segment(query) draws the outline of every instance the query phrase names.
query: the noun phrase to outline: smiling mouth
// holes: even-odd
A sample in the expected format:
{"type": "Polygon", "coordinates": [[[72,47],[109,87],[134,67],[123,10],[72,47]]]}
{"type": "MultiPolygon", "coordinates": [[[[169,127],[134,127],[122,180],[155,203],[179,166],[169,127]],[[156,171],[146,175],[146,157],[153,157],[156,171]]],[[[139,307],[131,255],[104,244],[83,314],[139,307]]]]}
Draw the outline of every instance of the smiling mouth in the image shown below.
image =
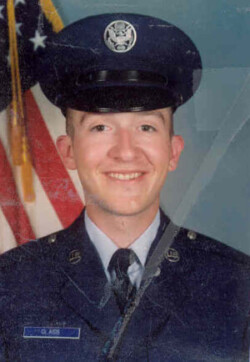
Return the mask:
{"type": "Polygon", "coordinates": [[[108,173],[108,176],[115,179],[122,180],[131,180],[139,178],[144,173],[140,172],[134,172],[132,173],[108,173]]]}

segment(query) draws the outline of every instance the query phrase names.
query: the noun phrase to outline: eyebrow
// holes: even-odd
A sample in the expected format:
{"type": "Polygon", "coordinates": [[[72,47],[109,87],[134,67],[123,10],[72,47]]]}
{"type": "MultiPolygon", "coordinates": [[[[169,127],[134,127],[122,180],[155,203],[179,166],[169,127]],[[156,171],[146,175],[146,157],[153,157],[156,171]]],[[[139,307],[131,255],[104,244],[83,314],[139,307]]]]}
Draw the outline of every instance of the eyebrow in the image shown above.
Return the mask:
{"type": "MultiPolygon", "coordinates": [[[[81,124],[87,119],[85,118],[89,118],[90,115],[94,115],[97,113],[91,112],[87,112],[83,113],[83,114],[80,119],[80,124],[81,124]]],[[[98,112],[97,114],[99,114],[98,112]]]]}
{"type": "Polygon", "coordinates": [[[165,119],[162,113],[158,111],[143,111],[139,113],[143,114],[141,115],[150,116],[155,116],[155,115],[159,117],[162,121],[164,125],[165,123],[165,119]]]}
{"type": "Polygon", "coordinates": [[[82,124],[86,118],[87,117],[87,113],[85,113],[81,116],[80,120],[80,124],[82,124]]]}
{"type": "Polygon", "coordinates": [[[86,118],[89,118],[91,116],[106,115],[109,114],[113,114],[113,112],[102,112],[104,113],[100,112],[87,112],[83,113],[83,114],[80,119],[80,124],[82,124],[86,118]]]}

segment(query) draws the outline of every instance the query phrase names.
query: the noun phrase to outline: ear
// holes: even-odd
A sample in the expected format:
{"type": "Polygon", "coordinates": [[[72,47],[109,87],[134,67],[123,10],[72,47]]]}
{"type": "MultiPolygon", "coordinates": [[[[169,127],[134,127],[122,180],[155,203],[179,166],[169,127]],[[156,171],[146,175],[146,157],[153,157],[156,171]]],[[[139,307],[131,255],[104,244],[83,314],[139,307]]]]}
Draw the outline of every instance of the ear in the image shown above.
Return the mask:
{"type": "Polygon", "coordinates": [[[178,135],[173,135],[171,139],[171,154],[169,164],[169,171],[173,171],[177,168],[180,156],[183,150],[184,146],[184,141],[182,137],[178,135]]]}
{"type": "Polygon", "coordinates": [[[56,143],[58,151],[66,168],[70,169],[71,170],[75,170],[76,168],[76,166],[74,156],[72,140],[70,136],[66,135],[63,135],[58,137],[56,143]]]}

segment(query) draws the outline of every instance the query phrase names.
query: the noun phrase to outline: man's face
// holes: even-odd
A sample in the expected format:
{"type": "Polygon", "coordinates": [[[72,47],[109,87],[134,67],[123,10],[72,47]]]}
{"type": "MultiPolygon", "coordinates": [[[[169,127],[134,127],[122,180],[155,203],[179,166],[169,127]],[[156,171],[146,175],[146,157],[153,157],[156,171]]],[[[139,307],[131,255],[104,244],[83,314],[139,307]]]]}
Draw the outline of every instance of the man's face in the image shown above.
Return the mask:
{"type": "Polygon", "coordinates": [[[68,121],[73,125],[73,136],[60,136],[57,142],[58,147],[66,166],[70,169],[77,169],[85,195],[86,206],[90,205],[97,209],[119,215],[133,215],[148,210],[158,210],[160,192],[169,171],[173,171],[177,166],[178,160],[183,147],[183,141],[181,136],[170,136],[172,112],[170,108],[145,112],[115,113],[90,113],[69,109],[67,113],[68,121]]]}

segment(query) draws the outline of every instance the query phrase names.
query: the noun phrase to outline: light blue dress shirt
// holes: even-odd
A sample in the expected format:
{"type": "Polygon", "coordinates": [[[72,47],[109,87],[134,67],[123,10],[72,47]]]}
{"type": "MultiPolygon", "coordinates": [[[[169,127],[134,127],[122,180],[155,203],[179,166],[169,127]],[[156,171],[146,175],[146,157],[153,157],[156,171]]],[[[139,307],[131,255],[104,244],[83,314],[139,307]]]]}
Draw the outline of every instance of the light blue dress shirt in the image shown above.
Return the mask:
{"type": "MultiPolygon", "coordinates": [[[[150,225],[144,232],[141,236],[132,243],[129,248],[135,252],[140,262],[134,262],[128,269],[128,275],[132,284],[139,288],[144,270],[145,264],[149,250],[154,239],[155,239],[158,228],[160,224],[160,212],[158,211],[153,221],[150,225]]],[[[85,225],[86,229],[91,241],[94,245],[97,251],[102,262],[105,273],[109,282],[111,282],[111,277],[108,271],[108,267],[112,256],[118,249],[117,245],[104,233],[95,225],[89,217],[86,210],[85,212],[85,225]]]]}

